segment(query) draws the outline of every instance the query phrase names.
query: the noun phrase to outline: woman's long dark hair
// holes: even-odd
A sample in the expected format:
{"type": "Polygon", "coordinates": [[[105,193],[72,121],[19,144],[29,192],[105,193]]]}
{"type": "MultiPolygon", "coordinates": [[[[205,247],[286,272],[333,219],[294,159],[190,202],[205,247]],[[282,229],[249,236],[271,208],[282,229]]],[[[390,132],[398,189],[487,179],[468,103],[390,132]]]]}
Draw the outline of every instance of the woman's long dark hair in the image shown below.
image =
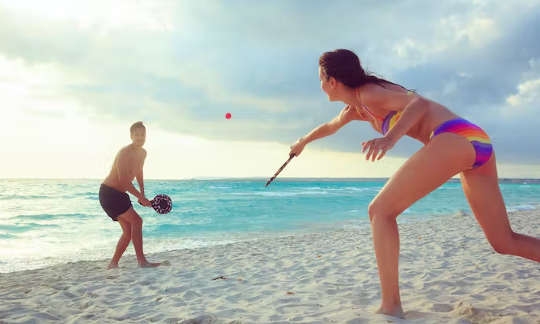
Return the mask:
{"type": "Polygon", "coordinates": [[[355,88],[368,83],[374,83],[383,86],[386,84],[394,84],[406,90],[406,88],[400,85],[378,77],[369,73],[366,73],[362,67],[359,59],[355,53],[346,49],[338,49],[336,50],[323,53],[319,59],[319,65],[327,78],[332,77],[351,88],[355,88]]]}

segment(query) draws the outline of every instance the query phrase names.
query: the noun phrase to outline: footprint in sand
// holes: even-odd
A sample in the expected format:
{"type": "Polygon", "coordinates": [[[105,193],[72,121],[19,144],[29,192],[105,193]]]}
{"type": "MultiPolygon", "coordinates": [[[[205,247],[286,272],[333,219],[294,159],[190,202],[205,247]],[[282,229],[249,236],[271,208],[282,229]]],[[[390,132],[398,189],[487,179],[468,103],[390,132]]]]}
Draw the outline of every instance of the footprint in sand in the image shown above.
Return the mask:
{"type": "MultiPolygon", "coordinates": [[[[184,324],[215,324],[219,323],[217,318],[215,316],[211,315],[203,315],[196,318],[185,320],[179,323],[184,324]]],[[[167,322],[170,323],[172,322],[167,322]]]]}
{"type": "Polygon", "coordinates": [[[290,305],[285,305],[281,306],[276,309],[279,313],[284,314],[307,314],[319,311],[320,311],[321,304],[294,304],[290,305]]]}
{"type": "Polygon", "coordinates": [[[493,311],[477,308],[470,304],[462,301],[459,301],[455,306],[452,312],[456,315],[464,318],[474,323],[487,323],[498,319],[502,316],[493,311]]]}
{"type": "Polygon", "coordinates": [[[432,310],[436,312],[448,312],[452,311],[453,307],[451,305],[445,304],[433,304],[431,307],[432,310]]]}

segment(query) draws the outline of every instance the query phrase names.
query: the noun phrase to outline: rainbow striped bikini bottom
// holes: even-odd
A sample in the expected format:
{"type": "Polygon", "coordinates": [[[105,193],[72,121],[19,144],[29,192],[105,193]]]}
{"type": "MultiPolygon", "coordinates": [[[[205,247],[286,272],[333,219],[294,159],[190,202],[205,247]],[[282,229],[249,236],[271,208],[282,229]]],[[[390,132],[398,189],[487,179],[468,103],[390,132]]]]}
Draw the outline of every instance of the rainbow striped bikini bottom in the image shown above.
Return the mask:
{"type": "Polygon", "coordinates": [[[478,167],[486,163],[490,159],[493,150],[490,139],[486,133],[478,126],[462,118],[457,118],[444,122],[433,131],[430,137],[431,138],[445,132],[453,133],[464,137],[470,141],[476,152],[476,158],[472,168],[478,167]]]}

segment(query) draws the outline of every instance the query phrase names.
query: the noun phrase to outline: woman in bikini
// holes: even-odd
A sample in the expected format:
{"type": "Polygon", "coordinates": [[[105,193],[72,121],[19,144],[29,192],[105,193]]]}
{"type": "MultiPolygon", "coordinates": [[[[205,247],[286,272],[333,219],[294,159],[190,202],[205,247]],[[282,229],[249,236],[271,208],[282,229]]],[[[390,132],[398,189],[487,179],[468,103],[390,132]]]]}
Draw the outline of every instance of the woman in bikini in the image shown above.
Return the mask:
{"type": "Polygon", "coordinates": [[[387,182],[370,204],[368,210],[373,236],[373,240],[381,286],[381,306],[377,312],[403,318],[398,279],[399,236],[396,218],[411,205],[459,173],[464,192],[475,216],[493,249],[499,253],[519,256],[540,262],[540,239],[513,232],[510,226],[503,198],[499,189],[495,156],[488,136],[480,127],[458,116],[445,107],[391,82],[365,73],[357,56],[349,50],[339,49],[324,53],[319,60],[319,75],[321,87],[331,101],[343,101],[346,105],[334,119],[319,126],[293,144],[290,153],[298,156],[309,142],[331,135],[352,120],[367,121],[384,136],[362,143],[367,160],[380,160],[396,143],[402,136],[407,135],[422,142],[424,146],[407,160],[387,182]]]}

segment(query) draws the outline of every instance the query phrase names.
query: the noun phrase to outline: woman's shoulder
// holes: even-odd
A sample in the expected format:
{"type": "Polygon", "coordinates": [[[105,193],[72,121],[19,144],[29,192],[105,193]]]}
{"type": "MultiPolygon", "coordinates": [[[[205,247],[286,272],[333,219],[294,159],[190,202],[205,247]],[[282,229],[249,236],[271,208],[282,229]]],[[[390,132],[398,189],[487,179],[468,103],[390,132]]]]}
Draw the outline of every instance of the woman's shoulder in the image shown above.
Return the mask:
{"type": "Polygon", "coordinates": [[[389,83],[387,84],[378,84],[370,83],[362,87],[361,94],[362,103],[369,106],[373,106],[392,111],[397,110],[404,104],[410,102],[416,95],[416,93],[398,85],[389,83]]]}
{"type": "Polygon", "coordinates": [[[370,107],[373,106],[378,106],[385,101],[385,97],[387,97],[390,93],[394,93],[395,89],[386,88],[381,85],[373,83],[369,83],[361,86],[357,88],[357,97],[361,104],[362,105],[370,107]]]}
{"type": "Polygon", "coordinates": [[[405,94],[413,92],[399,85],[391,83],[384,83],[369,83],[364,85],[360,87],[362,92],[366,94],[367,96],[378,97],[385,95],[405,94]]]}
{"type": "Polygon", "coordinates": [[[374,85],[369,83],[360,86],[355,89],[355,91],[356,97],[359,102],[361,106],[363,106],[367,105],[366,101],[372,99],[374,88],[373,90],[374,85]]]}

